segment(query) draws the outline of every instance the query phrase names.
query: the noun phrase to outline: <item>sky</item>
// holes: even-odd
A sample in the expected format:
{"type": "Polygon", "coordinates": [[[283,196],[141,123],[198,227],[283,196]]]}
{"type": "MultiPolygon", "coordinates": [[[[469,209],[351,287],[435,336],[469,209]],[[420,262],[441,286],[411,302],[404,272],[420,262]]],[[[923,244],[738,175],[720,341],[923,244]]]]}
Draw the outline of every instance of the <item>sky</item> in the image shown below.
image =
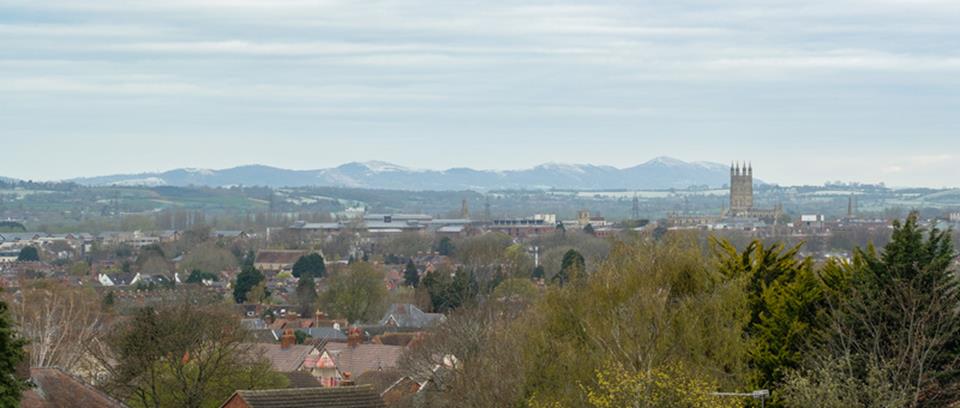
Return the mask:
{"type": "Polygon", "coordinates": [[[0,0],[0,152],[0,176],[45,180],[190,167],[219,168],[255,163],[293,169],[327,168],[352,161],[382,160],[416,168],[520,169],[546,162],[585,163],[629,167],[659,156],[728,163],[734,160],[752,160],[758,178],[782,184],[819,184],[828,181],[882,182],[900,186],[960,187],[960,4],[955,0],[780,1],[776,0],[559,1],[347,0],[0,0]]]}

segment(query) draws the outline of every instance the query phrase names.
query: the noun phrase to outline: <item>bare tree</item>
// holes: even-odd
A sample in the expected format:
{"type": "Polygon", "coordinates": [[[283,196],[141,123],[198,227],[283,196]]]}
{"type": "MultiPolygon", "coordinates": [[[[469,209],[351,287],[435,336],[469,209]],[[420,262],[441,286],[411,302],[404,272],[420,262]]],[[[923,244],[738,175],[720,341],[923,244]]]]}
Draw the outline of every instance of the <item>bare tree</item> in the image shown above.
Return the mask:
{"type": "Polygon", "coordinates": [[[92,375],[84,366],[88,356],[83,345],[95,343],[102,334],[104,318],[101,308],[99,297],[90,289],[68,287],[57,283],[44,283],[22,289],[19,298],[12,301],[12,310],[21,335],[29,341],[30,361],[32,367],[47,367],[56,366],[81,377],[88,378],[92,375]]]}
{"type": "Polygon", "coordinates": [[[112,395],[134,406],[147,407],[198,407],[216,405],[238,389],[273,388],[284,385],[286,379],[271,370],[269,363],[259,358],[252,343],[248,343],[248,334],[239,324],[238,320],[226,306],[218,305],[199,307],[188,302],[172,306],[140,309],[131,319],[120,324],[106,338],[104,352],[97,356],[110,375],[103,387],[112,395]]]}

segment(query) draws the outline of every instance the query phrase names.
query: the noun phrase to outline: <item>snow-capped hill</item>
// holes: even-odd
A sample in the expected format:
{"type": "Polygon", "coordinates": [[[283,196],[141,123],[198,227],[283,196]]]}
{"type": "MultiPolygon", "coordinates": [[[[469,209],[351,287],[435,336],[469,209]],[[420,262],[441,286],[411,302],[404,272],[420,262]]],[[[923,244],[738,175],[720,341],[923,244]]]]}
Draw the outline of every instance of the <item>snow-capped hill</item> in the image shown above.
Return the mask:
{"type": "Polygon", "coordinates": [[[214,174],[214,170],[210,169],[196,168],[184,168],[183,170],[188,173],[192,173],[200,175],[209,176],[214,174]]]}
{"type": "Polygon", "coordinates": [[[375,173],[388,172],[407,172],[414,171],[416,170],[402,166],[387,162],[381,161],[366,161],[366,162],[357,163],[364,166],[369,170],[375,173]]]}
{"type": "Polygon", "coordinates": [[[687,166],[691,164],[697,164],[695,163],[690,163],[682,161],[681,160],[665,156],[661,156],[650,160],[642,165],[658,165],[670,167],[678,167],[687,166]]]}
{"type": "Polygon", "coordinates": [[[534,167],[533,170],[541,170],[556,171],[572,173],[577,173],[581,174],[586,173],[590,165],[570,164],[552,162],[548,162],[534,167]]]}
{"type": "Polygon", "coordinates": [[[145,177],[147,178],[131,179],[119,180],[109,183],[109,185],[114,186],[132,186],[151,187],[162,186],[167,185],[166,181],[159,177],[145,177]]]}
{"type": "Polygon", "coordinates": [[[89,185],[108,185],[233,186],[237,185],[278,187],[321,186],[409,190],[445,190],[547,188],[592,190],[609,189],[652,189],[685,188],[691,186],[705,186],[719,187],[729,182],[728,166],[717,163],[699,162],[691,163],[667,157],[660,157],[637,166],[621,169],[613,167],[585,164],[547,163],[523,170],[477,170],[469,168],[454,168],[443,170],[419,170],[381,161],[353,162],[330,168],[315,170],[290,170],[260,165],[249,165],[220,170],[178,169],[165,172],[130,175],[117,175],[76,179],[71,181],[89,185]]]}

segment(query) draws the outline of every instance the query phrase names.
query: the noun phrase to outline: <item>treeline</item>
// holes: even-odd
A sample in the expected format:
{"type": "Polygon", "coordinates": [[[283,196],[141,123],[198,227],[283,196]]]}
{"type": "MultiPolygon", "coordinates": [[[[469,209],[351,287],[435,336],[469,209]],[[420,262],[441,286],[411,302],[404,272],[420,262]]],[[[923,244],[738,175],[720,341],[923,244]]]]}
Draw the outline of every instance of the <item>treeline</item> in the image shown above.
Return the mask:
{"type": "Polygon", "coordinates": [[[915,214],[904,222],[895,224],[892,239],[881,250],[870,246],[857,250],[851,261],[836,260],[820,265],[798,255],[802,247],[766,246],[756,241],[741,249],[717,239],[706,254],[695,237],[669,233],[659,241],[643,237],[615,244],[608,258],[595,268],[574,268],[566,284],[553,283],[522,298],[490,296],[456,309],[444,325],[418,349],[404,356],[403,367],[414,378],[432,379],[439,391],[429,394],[428,406],[469,406],[716,407],[752,405],[753,400],[716,396],[714,392],[772,391],[766,406],[797,407],[946,407],[959,397],[960,299],[957,292],[956,253],[949,233],[919,228],[915,214]]]}

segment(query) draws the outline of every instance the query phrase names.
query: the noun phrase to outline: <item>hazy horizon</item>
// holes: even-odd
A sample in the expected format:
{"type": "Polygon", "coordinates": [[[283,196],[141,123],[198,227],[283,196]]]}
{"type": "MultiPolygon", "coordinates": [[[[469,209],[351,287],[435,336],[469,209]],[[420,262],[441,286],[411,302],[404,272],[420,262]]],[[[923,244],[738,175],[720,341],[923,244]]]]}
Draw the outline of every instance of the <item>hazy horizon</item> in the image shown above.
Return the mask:
{"type": "MultiPolygon", "coordinates": [[[[518,171],[529,170],[540,166],[559,165],[579,165],[605,167],[611,167],[622,169],[638,166],[662,159],[679,160],[688,164],[704,163],[727,166],[734,163],[722,163],[718,161],[704,160],[693,161],[671,156],[657,156],[641,162],[626,166],[616,166],[599,163],[574,163],[546,162],[533,164],[525,167],[509,168],[475,168],[467,166],[460,166],[444,168],[417,167],[379,160],[367,160],[346,162],[327,167],[295,168],[259,163],[247,163],[224,167],[189,166],[151,170],[122,172],[106,174],[78,174],[70,178],[58,179],[45,179],[12,177],[19,180],[43,182],[58,182],[84,178],[93,178],[120,175],[137,175],[162,173],[175,170],[220,171],[241,167],[262,166],[286,170],[299,171],[307,171],[328,169],[354,163],[371,164],[385,164],[398,166],[410,171],[443,171],[466,167],[474,170],[485,171],[518,171]]],[[[883,181],[875,182],[865,182],[861,180],[827,180],[817,183],[809,183],[791,184],[783,183],[764,177],[764,169],[756,166],[751,161],[737,160],[735,165],[750,163],[755,169],[755,176],[757,180],[765,183],[786,186],[795,186],[808,185],[817,186],[840,182],[844,183],[883,184],[889,187],[896,188],[924,187],[935,188],[960,188],[960,186],[906,185],[893,185],[883,181]]],[[[11,177],[1,173],[0,177],[11,177]]]]}

